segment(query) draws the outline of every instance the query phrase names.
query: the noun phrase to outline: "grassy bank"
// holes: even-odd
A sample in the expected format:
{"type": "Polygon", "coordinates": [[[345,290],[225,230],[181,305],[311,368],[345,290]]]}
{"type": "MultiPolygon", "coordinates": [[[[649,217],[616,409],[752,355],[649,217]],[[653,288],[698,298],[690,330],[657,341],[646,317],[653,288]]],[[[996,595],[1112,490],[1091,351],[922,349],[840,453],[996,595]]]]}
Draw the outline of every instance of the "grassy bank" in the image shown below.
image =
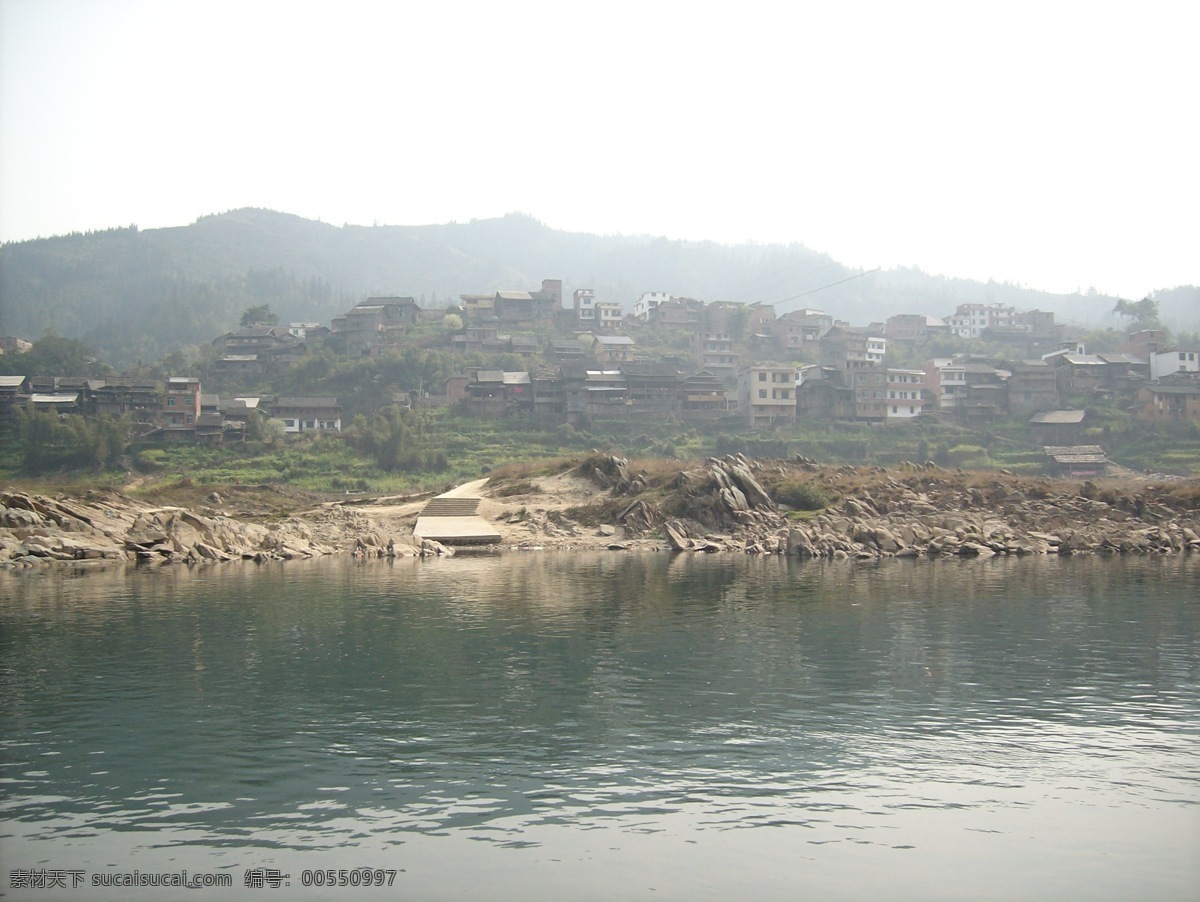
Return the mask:
{"type": "MultiPolygon", "coordinates": [[[[141,446],[130,449],[111,470],[24,473],[14,452],[0,452],[0,483],[38,491],[73,494],[110,488],[198,497],[224,486],[272,486],[311,496],[343,496],[348,493],[407,494],[435,491],[511,466],[543,461],[548,465],[598,449],[630,458],[692,460],[734,453],[782,460],[800,455],[824,464],[893,467],[909,462],[933,461],[941,466],[974,470],[1004,469],[1031,477],[1045,473],[1046,457],[1024,421],[999,422],[980,432],[948,424],[926,422],[878,429],[858,424],[806,424],[753,433],[732,417],[705,425],[639,422],[619,419],[586,421],[577,426],[462,417],[437,409],[423,413],[390,460],[364,450],[360,435],[306,435],[214,448],[185,445],[141,446]]],[[[1200,429],[1191,424],[1135,429],[1117,417],[1090,428],[1081,440],[1103,445],[1113,461],[1133,470],[1184,476],[1200,474],[1200,429]]]]}

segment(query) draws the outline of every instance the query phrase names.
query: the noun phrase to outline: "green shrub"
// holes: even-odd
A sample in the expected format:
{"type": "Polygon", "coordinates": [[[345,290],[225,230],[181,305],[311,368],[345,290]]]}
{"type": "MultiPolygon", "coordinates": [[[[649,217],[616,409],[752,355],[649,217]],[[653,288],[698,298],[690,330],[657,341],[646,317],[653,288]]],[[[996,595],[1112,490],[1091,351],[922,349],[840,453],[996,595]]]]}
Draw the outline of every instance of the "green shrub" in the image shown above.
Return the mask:
{"type": "Polygon", "coordinates": [[[168,455],[165,450],[158,448],[143,448],[135,456],[134,465],[139,471],[148,473],[161,470],[166,463],[168,455]]]}
{"type": "Polygon", "coordinates": [[[978,469],[989,468],[992,464],[987,449],[979,445],[961,444],[948,449],[948,458],[949,466],[958,467],[966,469],[978,469]]]}
{"type": "Polygon", "coordinates": [[[793,509],[810,511],[824,509],[832,503],[832,499],[822,488],[809,482],[798,480],[793,480],[779,484],[776,488],[774,494],[774,500],[793,509]]]}

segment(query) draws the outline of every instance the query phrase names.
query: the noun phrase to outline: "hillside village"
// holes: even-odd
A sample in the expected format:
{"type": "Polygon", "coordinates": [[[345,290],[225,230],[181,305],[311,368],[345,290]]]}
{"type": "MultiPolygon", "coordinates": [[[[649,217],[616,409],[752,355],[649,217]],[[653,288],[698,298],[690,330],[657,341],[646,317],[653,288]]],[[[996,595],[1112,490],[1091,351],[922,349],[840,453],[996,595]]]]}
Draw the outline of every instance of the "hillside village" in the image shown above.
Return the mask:
{"type": "MultiPolygon", "coordinates": [[[[596,420],[734,424],[744,432],[808,422],[856,422],[882,427],[933,419],[979,428],[1006,416],[1026,418],[1059,474],[1101,476],[1107,463],[1102,447],[1082,443],[1089,402],[1105,398],[1146,422],[1200,420],[1200,351],[1172,346],[1160,328],[1132,332],[1117,353],[1088,353],[1075,332],[1048,313],[998,304],[964,303],[946,317],[907,312],[857,327],[823,311],[805,308],[780,312],[771,304],[703,301],[656,291],[642,293],[631,312],[580,287],[565,304],[561,280],[545,279],[538,289],[461,295],[457,305],[425,310],[411,297],[370,297],[325,324],[258,322],[215,338],[201,375],[91,379],[74,376],[0,376],[0,417],[11,418],[22,408],[59,414],[131,416],[138,439],[219,445],[244,440],[267,418],[286,434],[341,432],[349,423],[341,402],[314,385],[307,396],[258,395],[247,388],[301,363],[325,345],[347,359],[381,358],[416,347],[448,353],[452,372],[441,384],[390,385],[380,398],[412,405],[447,406],[472,416],[575,425],[596,420]]],[[[20,354],[30,343],[8,337],[0,345],[6,354],[20,354]]]]}

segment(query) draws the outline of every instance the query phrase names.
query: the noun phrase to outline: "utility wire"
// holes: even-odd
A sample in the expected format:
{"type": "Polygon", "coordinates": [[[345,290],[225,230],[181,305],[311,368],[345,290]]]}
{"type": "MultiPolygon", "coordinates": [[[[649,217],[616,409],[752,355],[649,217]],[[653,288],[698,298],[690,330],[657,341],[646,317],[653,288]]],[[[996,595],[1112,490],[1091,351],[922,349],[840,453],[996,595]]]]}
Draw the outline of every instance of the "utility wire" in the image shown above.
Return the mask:
{"type": "Polygon", "coordinates": [[[846,283],[876,272],[880,271],[883,267],[877,267],[874,269],[856,274],[854,275],[801,293],[776,302],[776,304],[782,304],[807,296],[834,286],[846,283]]]}

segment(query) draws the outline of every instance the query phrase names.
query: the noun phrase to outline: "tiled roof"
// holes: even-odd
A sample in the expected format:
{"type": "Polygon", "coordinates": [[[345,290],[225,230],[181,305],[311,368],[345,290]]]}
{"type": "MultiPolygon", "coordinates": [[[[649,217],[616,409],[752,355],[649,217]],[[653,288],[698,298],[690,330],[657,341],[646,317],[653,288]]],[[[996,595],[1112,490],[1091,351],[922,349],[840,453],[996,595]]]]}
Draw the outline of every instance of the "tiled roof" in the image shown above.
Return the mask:
{"type": "Polygon", "coordinates": [[[1086,411],[1080,410],[1055,410],[1037,414],[1028,421],[1032,424],[1041,425],[1069,425],[1081,423],[1085,417],[1086,411]]]}

